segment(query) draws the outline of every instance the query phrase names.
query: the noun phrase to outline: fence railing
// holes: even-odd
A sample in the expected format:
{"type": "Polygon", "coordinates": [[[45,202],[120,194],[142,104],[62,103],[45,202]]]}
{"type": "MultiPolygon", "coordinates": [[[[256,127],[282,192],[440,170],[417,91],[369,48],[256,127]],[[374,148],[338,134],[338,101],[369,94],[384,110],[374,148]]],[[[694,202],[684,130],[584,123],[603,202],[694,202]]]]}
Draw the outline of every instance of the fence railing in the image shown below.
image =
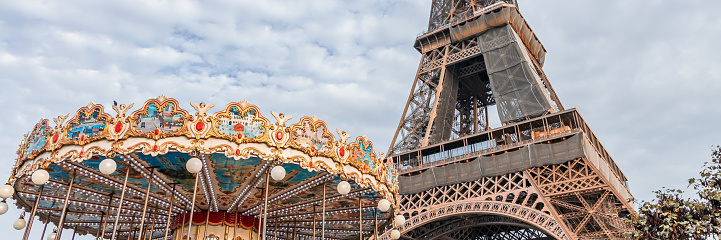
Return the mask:
{"type": "Polygon", "coordinates": [[[613,173],[625,184],[628,180],[575,108],[568,110],[512,124],[437,144],[390,156],[398,171],[401,175],[424,170],[433,167],[476,158],[480,156],[504,152],[532,144],[551,141],[583,132],[586,137],[601,158],[608,163],[613,173]]]}

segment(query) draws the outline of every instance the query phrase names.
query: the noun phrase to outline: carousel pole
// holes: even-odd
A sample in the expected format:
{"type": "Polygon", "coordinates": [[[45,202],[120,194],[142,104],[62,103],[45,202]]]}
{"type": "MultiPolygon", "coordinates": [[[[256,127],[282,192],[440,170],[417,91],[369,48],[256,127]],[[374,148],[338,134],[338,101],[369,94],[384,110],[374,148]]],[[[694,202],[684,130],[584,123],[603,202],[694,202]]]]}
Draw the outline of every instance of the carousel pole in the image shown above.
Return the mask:
{"type": "Polygon", "coordinates": [[[362,194],[359,194],[358,198],[359,206],[359,240],[362,240],[363,234],[362,230],[363,226],[362,220],[362,194]]]}
{"type": "Polygon", "coordinates": [[[152,213],[148,214],[152,217],[151,218],[149,221],[151,221],[151,226],[149,230],[149,234],[147,235],[148,239],[152,239],[154,230],[155,230],[154,228],[156,221],[155,222],[155,217],[157,217],[157,212],[158,208],[157,203],[155,203],[155,207],[152,212],[152,213]]]}
{"type": "Polygon", "coordinates": [[[249,232],[249,240],[253,240],[252,235],[252,231],[255,226],[255,220],[253,217],[251,224],[251,226],[248,232],[249,232]]]}
{"type": "Polygon", "coordinates": [[[325,221],[326,211],[325,207],[326,203],[326,182],[324,182],[323,185],[322,212],[322,227],[321,236],[321,240],[325,240],[325,221]]]}
{"type": "Polygon", "coordinates": [[[168,238],[169,229],[171,224],[170,225],[172,211],[173,207],[174,198],[175,186],[179,183],[171,183],[173,190],[170,194],[171,196],[170,202],[170,206],[168,212],[166,227],[164,236],[163,240],[167,240],[168,238]]]}
{"type": "Polygon", "coordinates": [[[36,200],[30,215],[26,229],[24,235],[23,240],[27,240],[29,237],[30,232],[32,225],[34,221],[34,217],[36,213],[39,203],[40,200],[43,194],[44,188],[44,184],[43,184],[41,185],[40,186],[40,191],[38,196],[36,200]]]}
{"type": "MultiPolygon", "coordinates": [[[[126,169],[126,173],[124,181],[120,200],[116,216],[112,234],[110,240],[115,240],[116,238],[115,237],[117,233],[117,230],[122,209],[124,197],[127,185],[129,174],[132,168],[128,167],[126,169]]],[[[60,238],[55,238],[58,239],[60,238]]]]}
{"type": "Polygon", "coordinates": [[[103,211],[101,211],[101,221],[99,222],[98,231],[97,231],[95,240],[97,240],[101,239],[101,232],[104,233],[104,229],[106,222],[103,221],[107,219],[106,217],[106,213],[103,211]],[[104,223],[99,223],[102,222],[104,223]]]}
{"type": "Polygon", "coordinates": [[[199,176],[200,175],[199,172],[195,174],[197,175],[196,176],[194,186],[194,188],[192,200],[192,205],[190,211],[190,217],[188,225],[188,231],[187,235],[189,239],[190,238],[191,230],[193,219],[192,220],[195,207],[195,200],[197,192],[197,188],[199,176]]]}
{"type": "Polygon", "coordinates": [[[106,208],[106,212],[103,212],[102,219],[103,217],[103,225],[101,229],[101,227],[98,227],[98,234],[95,235],[97,235],[96,240],[103,239],[103,237],[104,235],[108,217],[106,215],[109,213],[112,201],[112,198],[114,194],[114,192],[112,192],[108,195],[110,196],[108,203],[108,205],[106,208]]]}
{"type": "MultiPolygon", "coordinates": [[[[238,207],[236,207],[235,218],[234,224],[235,223],[234,227],[233,238],[231,239],[235,239],[237,236],[237,228],[239,224],[238,219],[238,211],[237,213],[238,207]]],[[[251,226],[251,230],[252,232],[252,228],[251,226]]],[[[240,205],[239,203],[238,206],[240,205]]]]}
{"type": "Polygon", "coordinates": [[[278,227],[279,223],[277,218],[275,222],[274,235],[274,240],[277,240],[278,238],[278,227]]]}
{"type": "Polygon", "coordinates": [[[314,204],[313,207],[313,217],[312,232],[313,230],[312,239],[315,240],[316,240],[316,206],[318,205],[314,204]]]}
{"type": "Polygon", "coordinates": [[[76,175],[77,171],[75,170],[74,169],[73,173],[68,189],[68,191],[65,198],[65,201],[62,213],[61,212],[61,217],[58,226],[58,231],[55,239],[60,239],[62,233],[67,211],[67,207],[69,203],[69,198],[72,191],[72,189],[76,175]]]}
{"type": "Polygon", "coordinates": [[[377,226],[378,228],[377,223],[378,220],[377,215],[377,211],[374,210],[374,239],[376,240],[378,239],[377,232],[377,226]]]}
{"type": "Polygon", "coordinates": [[[143,210],[141,217],[140,227],[139,231],[138,240],[141,240],[143,236],[143,231],[146,215],[148,202],[149,200],[149,196],[150,190],[152,186],[152,182],[153,180],[155,167],[150,167],[151,171],[150,176],[148,179],[148,187],[146,190],[144,203],[143,210]]]}
{"type": "Polygon", "coordinates": [[[48,225],[50,221],[49,222],[50,218],[50,214],[49,212],[46,218],[46,222],[43,229],[43,232],[42,232],[40,240],[43,240],[44,238],[47,227],[47,225],[48,225]]]}
{"type": "MultiPolygon", "coordinates": [[[[262,240],[263,233],[261,229],[263,229],[263,211],[264,207],[262,203],[260,206],[259,221],[259,229],[258,240],[262,240]]],[[[263,194],[265,194],[265,188],[261,188],[259,189],[263,189],[263,194]]]]}
{"type": "Polygon", "coordinates": [[[76,231],[77,233],[77,228],[76,226],[73,230],[73,234],[71,240],[74,240],[75,239],[76,231]]]}
{"type": "Polygon", "coordinates": [[[210,212],[211,206],[209,201],[208,206],[208,210],[206,216],[205,226],[203,236],[203,238],[206,238],[207,236],[208,225],[209,225],[210,212]]]}
{"type": "Polygon", "coordinates": [[[176,232],[175,236],[176,234],[175,240],[178,240],[180,238],[182,240],[183,238],[182,233],[186,232],[184,230],[185,224],[182,223],[183,219],[184,221],[184,215],[183,217],[180,221],[180,232],[176,231],[176,232]]]}
{"type": "Polygon", "coordinates": [[[264,199],[264,206],[265,204],[263,215],[264,215],[263,222],[263,233],[262,240],[266,240],[266,235],[267,229],[266,231],[267,223],[267,219],[268,201],[268,197],[270,177],[270,171],[267,171],[266,174],[266,183],[264,199]]]}
{"type": "Polygon", "coordinates": [[[128,239],[134,238],[131,236],[135,236],[135,233],[138,228],[136,227],[135,226],[135,221],[136,215],[133,215],[133,216],[130,227],[131,228],[128,239]]]}
{"type": "Polygon", "coordinates": [[[296,221],[294,221],[293,236],[293,240],[297,240],[297,234],[298,222],[296,221]]]}

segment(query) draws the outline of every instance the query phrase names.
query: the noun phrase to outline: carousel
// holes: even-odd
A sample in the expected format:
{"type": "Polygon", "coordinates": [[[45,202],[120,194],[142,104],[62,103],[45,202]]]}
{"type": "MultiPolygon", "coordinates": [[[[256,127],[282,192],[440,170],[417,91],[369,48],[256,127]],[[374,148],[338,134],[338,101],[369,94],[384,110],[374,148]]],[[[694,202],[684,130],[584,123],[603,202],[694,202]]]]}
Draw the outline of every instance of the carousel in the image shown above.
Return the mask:
{"type": "Polygon", "coordinates": [[[53,118],[54,125],[42,118],[21,142],[17,160],[7,184],[0,187],[0,215],[8,211],[7,199],[12,197],[16,206],[25,210],[13,224],[14,229],[25,232],[23,240],[30,239],[31,228],[43,227],[42,235],[32,238],[44,240],[74,239],[76,235],[91,235],[98,239],[247,240],[288,239],[375,239],[385,231],[391,231],[394,240],[401,236],[394,226],[405,221],[402,215],[394,215],[398,190],[395,170],[364,136],[354,137],[336,129],[337,136],[331,133],[326,123],[314,116],[300,118],[292,123],[292,117],[270,111],[275,122],[261,114],[260,108],[245,101],[229,103],[217,112],[208,112],[215,104],[191,103],[194,113],[181,109],[177,100],[161,96],[133,109],[134,104],[113,104],[114,117],[106,112],[102,105],[91,103],[74,113],[53,118]],[[32,226],[36,217],[39,221],[40,226],[32,226]],[[70,228],[73,234],[63,234],[70,228]]]}

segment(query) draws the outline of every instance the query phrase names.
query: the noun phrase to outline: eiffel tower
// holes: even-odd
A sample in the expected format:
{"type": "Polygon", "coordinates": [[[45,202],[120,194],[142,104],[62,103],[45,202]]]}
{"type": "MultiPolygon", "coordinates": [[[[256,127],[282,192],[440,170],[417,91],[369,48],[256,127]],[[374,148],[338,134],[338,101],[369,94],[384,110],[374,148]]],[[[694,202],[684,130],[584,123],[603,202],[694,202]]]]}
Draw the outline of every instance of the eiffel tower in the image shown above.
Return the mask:
{"type": "MultiPolygon", "coordinates": [[[[620,239],[629,228],[623,220],[624,215],[634,214],[627,179],[576,109],[564,109],[542,69],[546,51],[519,11],[516,1],[484,0],[433,0],[427,32],[417,37],[414,46],[422,56],[408,100],[389,151],[389,157],[399,170],[399,213],[409,219],[401,226],[397,226],[403,239],[620,239]],[[489,112],[495,104],[502,127],[489,129],[489,112]]],[[[379,239],[390,239],[387,231],[379,239]]]]}

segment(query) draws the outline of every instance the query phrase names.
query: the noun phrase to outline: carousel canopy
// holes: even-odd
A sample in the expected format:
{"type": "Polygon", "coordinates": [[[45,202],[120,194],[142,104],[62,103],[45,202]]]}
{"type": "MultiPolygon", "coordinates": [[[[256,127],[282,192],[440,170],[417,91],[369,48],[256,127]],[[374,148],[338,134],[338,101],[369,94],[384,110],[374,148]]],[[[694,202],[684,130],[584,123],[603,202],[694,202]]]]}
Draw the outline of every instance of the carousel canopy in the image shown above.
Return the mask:
{"type": "Polygon", "coordinates": [[[45,119],[40,120],[21,143],[16,164],[9,182],[15,189],[16,204],[30,212],[42,188],[43,192],[37,210],[41,220],[58,223],[65,203],[65,196],[69,196],[64,228],[76,228],[78,232],[96,235],[105,226],[105,235],[111,233],[127,173],[127,186],[117,231],[123,239],[140,221],[147,192],[148,201],[146,225],[154,225],[153,237],[162,237],[166,226],[173,227],[186,222],[181,219],[187,212],[211,211],[214,215],[212,224],[234,215],[217,215],[221,212],[242,216],[233,224],[256,226],[255,219],[260,218],[266,180],[268,185],[268,234],[287,235],[293,227],[297,234],[310,234],[310,222],[317,222],[320,229],[321,206],[325,205],[327,238],[347,239],[357,237],[359,226],[370,233],[376,223],[380,226],[389,223],[391,212],[379,212],[376,207],[379,200],[387,198],[394,206],[398,189],[393,165],[383,161],[383,153],[376,153],[373,144],[365,137],[353,137],[336,129],[337,137],[330,132],[327,124],[316,117],[303,117],[291,124],[292,117],[270,111],[275,123],[262,115],[260,108],[245,101],[229,103],[216,113],[208,113],[214,104],[192,104],[195,114],[181,108],[177,100],[161,96],[147,101],[137,109],[132,109],[134,104],[112,106],[116,117],[106,113],[102,105],[91,103],[74,113],[54,118],[54,127],[45,119]],[[186,161],[195,157],[202,161],[196,199],[192,199],[195,175],[186,170],[186,161]],[[31,181],[32,172],[45,168],[50,174],[50,180],[41,187],[31,181]],[[117,164],[117,170],[109,175],[98,170],[103,159],[113,159],[117,164]],[[268,180],[273,166],[282,166],[287,173],[282,180],[268,180]],[[336,187],[343,179],[351,183],[351,192],[345,195],[337,193],[336,187]],[[72,180],[72,191],[67,195],[72,180]]]}

